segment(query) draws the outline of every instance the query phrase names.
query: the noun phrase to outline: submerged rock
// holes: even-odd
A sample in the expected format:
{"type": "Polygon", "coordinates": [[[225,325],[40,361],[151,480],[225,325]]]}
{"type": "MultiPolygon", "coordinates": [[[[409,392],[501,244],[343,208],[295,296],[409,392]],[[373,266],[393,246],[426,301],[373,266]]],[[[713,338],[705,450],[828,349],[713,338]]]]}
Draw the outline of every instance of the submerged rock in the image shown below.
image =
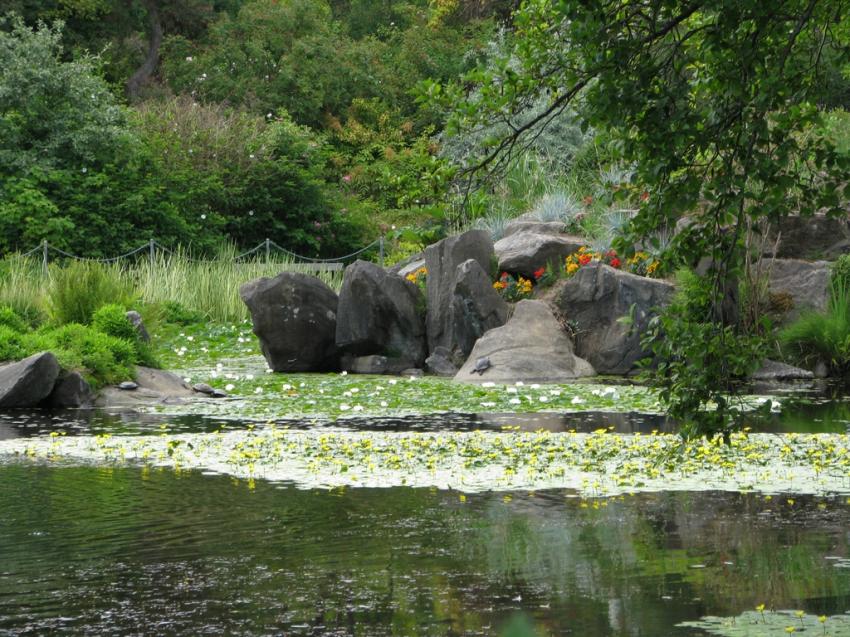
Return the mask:
{"type": "Polygon", "coordinates": [[[60,372],[60,366],[55,356],[50,352],[42,352],[22,360],[0,366],[0,408],[36,407],[51,394],[60,372]]]}
{"type": "Polygon", "coordinates": [[[811,371],[799,368],[780,362],[769,360],[765,360],[760,368],[751,375],[750,379],[756,381],[778,381],[776,382],[795,380],[812,380],[816,375],[811,371]]]}
{"type": "Polygon", "coordinates": [[[518,303],[513,315],[506,325],[490,330],[477,341],[469,359],[455,376],[454,381],[473,383],[487,381],[513,383],[518,381],[558,383],[596,374],[588,362],[574,355],[573,344],[547,305],[541,301],[523,300],[518,303]],[[486,358],[488,364],[479,366],[478,361],[486,358]],[[478,367],[483,367],[483,373],[478,373],[478,367]]]}
{"type": "Polygon", "coordinates": [[[640,339],[655,309],[663,307],[669,302],[674,290],[671,283],[627,273],[604,264],[595,263],[583,267],[571,278],[558,284],[553,303],[562,316],[576,328],[576,353],[589,362],[598,373],[627,374],[646,353],[640,345],[640,339]],[[634,320],[631,327],[618,320],[631,314],[634,320]]]}
{"type": "Polygon", "coordinates": [[[270,368],[274,371],[328,371],[338,368],[338,351],[335,343],[338,299],[336,294],[317,277],[300,273],[285,272],[272,279],[263,277],[240,286],[240,296],[251,312],[254,333],[259,339],[262,352],[270,368]]]}

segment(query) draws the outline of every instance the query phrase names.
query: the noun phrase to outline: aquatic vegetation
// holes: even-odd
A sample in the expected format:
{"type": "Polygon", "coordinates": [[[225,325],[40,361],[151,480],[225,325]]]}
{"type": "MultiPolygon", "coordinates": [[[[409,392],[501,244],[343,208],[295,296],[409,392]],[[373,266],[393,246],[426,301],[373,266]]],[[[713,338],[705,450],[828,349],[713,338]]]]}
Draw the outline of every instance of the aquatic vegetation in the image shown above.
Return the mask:
{"type": "Polygon", "coordinates": [[[678,624],[679,627],[698,628],[710,634],[725,637],[769,637],[799,633],[804,634],[822,635],[832,637],[850,637],[850,614],[829,616],[808,614],[800,610],[795,611],[789,610],[765,611],[763,603],[753,611],[747,611],[736,617],[723,617],[707,616],[698,621],[689,621],[678,624]]]}
{"type": "MultiPolygon", "coordinates": [[[[330,488],[346,486],[379,487],[402,486],[450,488],[465,492],[558,489],[569,489],[584,497],[603,497],[647,491],[714,490],[827,495],[850,494],[850,435],[734,434],[727,446],[720,435],[712,439],[685,441],[673,434],[615,434],[604,428],[591,433],[523,432],[509,425],[500,432],[387,432],[292,430],[270,424],[238,431],[169,435],[164,425],[160,436],[53,436],[0,442],[0,458],[104,464],[127,463],[211,471],[249,479],[288,481],[301,488],[330,488]]],[[[793,507],[793,498],[787,497],[785,505],[793,507]]]]}

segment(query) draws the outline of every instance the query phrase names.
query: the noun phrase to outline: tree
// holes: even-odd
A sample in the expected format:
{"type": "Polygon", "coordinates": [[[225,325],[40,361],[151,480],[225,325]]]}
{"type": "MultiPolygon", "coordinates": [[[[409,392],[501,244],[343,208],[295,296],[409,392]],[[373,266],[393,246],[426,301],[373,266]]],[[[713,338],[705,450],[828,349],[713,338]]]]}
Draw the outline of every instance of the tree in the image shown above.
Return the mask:
{"type": "MultiPolygon", "coordinates": [[[[672,229],[682,216],[690,216],[690,225],[673,240],[670,253],[689,263],[706,256],[712,264],[708,279],[709,316],[699,320],[712,327],[713,357],[731,356],[737,346],[731,304],[723,302],[742,259],[743,234],[762,220],[772,221],[792,212],[807,215],[822,209],[836,215],[848,214],[840,204],[848,197],[847,161],[822,134],[821,113],[817,106],[826,91],[821,76],[827,57],[833,67],[843,68],[848,62],[847,2],[839,0],[715,0],[595,0],[526,0],[514,16],[515,42],[513,60],[467,75],[463,82],[448,86],[431,84],[430,94],[455,109],[449,126],[455,131],[473,130],[502,122],[510,134],[490,141],[466,168],[470,173],[496,173],[552,120],[567,109],[576,108],[588,124],[617,138],[622,157],[636,166],[633,179],[651,194],[629,226],[633,237],[647,238],[662,229],[672,229]],[[517,117],[542,96],[548,106],[531,119],[517,117]]],[[[688,386],[681,367],[663,369],[657,376],[674,401],[696,393],[699,410],[718,397],[717,387],[728,388],[731,367],[719,366],[713,379],[701,374],[702,387],[688,386]]],[[[705,339],[704,330],[681,330],[682,338],[705,339]]],[[[686,352],[694,343],[681,343],[672,351],[686,352]]]]}

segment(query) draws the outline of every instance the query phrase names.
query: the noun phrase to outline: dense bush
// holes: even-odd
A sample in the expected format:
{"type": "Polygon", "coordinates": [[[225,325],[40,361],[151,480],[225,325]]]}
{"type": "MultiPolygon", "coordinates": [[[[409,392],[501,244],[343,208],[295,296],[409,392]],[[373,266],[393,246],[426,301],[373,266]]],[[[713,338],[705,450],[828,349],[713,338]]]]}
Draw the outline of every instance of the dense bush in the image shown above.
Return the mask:
{"type": "Polygon", "coordinates": [[[115,303],[128,305],[132,303],[134,291],[131,284],[122,276],[117,268],[104,266],[97,263],[81,261],[73,261],[63,266],[58,265],[51,267],[47,302],[51,319],[57,326],[71,323],[90,324],[96,311],[106,305],[115,303]]]}

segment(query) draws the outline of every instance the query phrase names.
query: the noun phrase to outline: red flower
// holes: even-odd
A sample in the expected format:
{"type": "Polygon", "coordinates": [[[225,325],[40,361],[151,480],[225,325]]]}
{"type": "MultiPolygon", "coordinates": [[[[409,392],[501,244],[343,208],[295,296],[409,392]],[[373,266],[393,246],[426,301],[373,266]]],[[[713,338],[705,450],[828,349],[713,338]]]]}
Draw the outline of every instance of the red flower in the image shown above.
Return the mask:
{"type": "Polygon", "coordinates": [[[619,258],[615,257],[610,261],[610,265],[614,268],[619,268],[621,264],[621,262],[619,258]]]}
{"type": "Polygon", "coordinates": [[[617,257],[617,253],[616,250],[612,249],[610,249],[607,254],[608,257],[617,257]]]}
{"type": "Polygon", "coordinates": [[[649,192],[647,191],[643,191],[640,196],[640,200],[643,202],[646,202],[649,198],[649,192]]]}
{"type": "Polygon", "coordinates": [[[535,271],[534,271],[533,275],[535,280],[539,280],[545,273],[545,267],[542,267],[535,271]]]}
{"type": "Polygon", "coordinates": [[[578,258],[580,265],[587,265],[592,260],[592,256],[589,254],[581,254],[578,258]]]}
{"type": "Polygon", "coordinates": [[[506,280],[509,276],[510,275],[506,272],[502,272],[500,278],[502,280],[506,280]]]}

